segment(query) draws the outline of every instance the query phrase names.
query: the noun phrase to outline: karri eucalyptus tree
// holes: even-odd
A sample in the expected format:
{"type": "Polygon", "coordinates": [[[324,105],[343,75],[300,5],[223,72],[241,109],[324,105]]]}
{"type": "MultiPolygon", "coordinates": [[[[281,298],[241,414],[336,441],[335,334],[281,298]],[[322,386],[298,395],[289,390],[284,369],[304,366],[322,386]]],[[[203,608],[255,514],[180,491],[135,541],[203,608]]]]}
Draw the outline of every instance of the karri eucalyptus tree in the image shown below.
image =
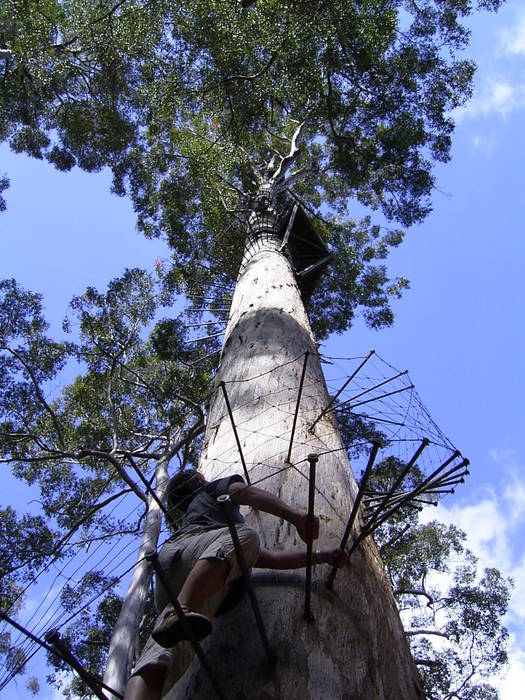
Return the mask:
{"type": "MultiPolygon", "coordinates": [[[[0,11],[1,87],[0,135],[14,150],[45,158],[63,170],[112,168],[114,193],[131,196],[140,229],[148,236],[165,236],[173,251],[173,265],[165,280],[176,291],[205,296],[212,310],[240,270],[205,437],[200,466],[208,476],[236,460],[237,451],[220,398],[220,381],[231,387],[233,411],[240,411],[249,436],[254,471],[292,460],[280,443],[289,428],[290,411],[299,378],[297,367],[285,364],[308,352],[306,382],[316,387],[300,417],[298,431],[303,434],[327,398],[303,301],[309,296],[309,316],[317,339],[349,327],[358,311],[376,329],[393,322],[389,299],[401,295],[406,279],[389,280],[382,261],[404,236],[395,226],[420,222],[430,210],[433,161],[448,161],[453,127],[451,112],[470,96],[474,66],[459,55],[468,42],[468,31],[460,22],[475,10],[471,2],[460,0],[334,0],[259,0],[254,4],[215,0],[196,0],[188,2],[124,0],[21,3],[5,0],[0,11]],[[263,411],[267,386],[246,391],[253,363],[268,376],[281,365],[289,367],[277,384],[283,386],[285,410],[273,404],[263,411]],[[308,228],[307,239],[317,252],[310,270],[301,257],[301,245],[285,236],[294,223],[308,228]],[[352,216],[352,201],[381,213],[388,226],[352,216]],[[332,260],[329,275],[317,276],[329,256],[332,260]]],[[[349,572],[346,593],[319,628],[337,632],[326,653],[320,653],[316,629],[291,626],[284,633],[284,686],[307,696],[417,697],[421,690],[374,546],[366,543],[359,566],[349,572]],[[400,663],[395,671],[385,665],[390,651],[400,663]],[[348,580],[357,602],[349,600],[348,580]]],[[[355,496],[355,485],[343,457],[326,459],[337,476],[323,484],[327,537],[335,537],[336,524],[355,496]]],[[[285,469],[275,487],[299,500],[300,470],[285,469]]],[[[65,439],[54,409],[40,406],[60,448],[65,439]]],[[[330,455],[344,453],[332,419],[319,423],[330,432],[330,455]]],[[[109,667],[107,678],[118,691],[127,668],[109,667]]],[[[476,9],[497,9],[500,0],[478,0],[476,9]]],[[[289,533],[264,533],[270,543],[289,537],[289,533]]],[[[271,597],[264,604],[274,617],[280,608],[271,597]]],[[[292,587],[286,611],[296,607],[297,597],[292,587]]],[[[302,440],[324,441],[319,431],[302,440]]],[[[267,692],[261,676],[256,691],[267,692]]],[[[280,693],[275,675],[272,693],[280,693]]]]}
{"type": "MultiPolygon", "coordinates": [[[[308,501],[308,453],[320,455],[315,487],[317,491],[317,509],[322,525],[322,546],[337,547],[358,491],[334,415],[327,413],[317,420],[330,401],[304,303],[328,260],[327,249],[298,206],[286,209],[293,181],[304,175],[305,167],[292,170],[304,124],[299,124],[291,137],[289,151],[284,157],[274,157],[258,171],[251,171],[257,188],[248,222],[246,247],[233,297],[222,352],[211,398],[199,466],[208,481],[242,469],[248,483],[262,483],[297,509],[306,509],[308,501]]],[[[283,698],[423,698],[423,691],[377,550],[367,540],[341,575],[336,591],[329,591],[319,573],[314,575],[314,622],[303,615],[304,575],[284,577],[269,571],[254,577],[262,613],[276,660],[269,672],[246,602],[221,618],[205,649],[227,697],[283,698]]],[[[285,521],[276,524],[262,514],[249,513],[246,518],[262,533],[263,547],[288,549],[301,546],[285,521]]],[[[212,691],[202,670],[196,665],[167,693],[166,698],[206,698],[212,691]]],[[[116,679],[106,675],[106,682],[114,688],[116,679]]]]}

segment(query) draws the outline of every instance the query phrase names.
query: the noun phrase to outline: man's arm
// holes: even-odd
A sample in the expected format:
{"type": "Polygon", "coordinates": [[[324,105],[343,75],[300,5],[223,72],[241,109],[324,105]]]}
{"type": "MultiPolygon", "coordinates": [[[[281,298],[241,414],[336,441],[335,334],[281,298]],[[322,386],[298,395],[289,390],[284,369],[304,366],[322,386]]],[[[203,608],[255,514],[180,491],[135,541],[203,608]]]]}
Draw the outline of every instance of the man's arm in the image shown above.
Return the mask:
{"type": "MultiPolygon", "coordinates": [[[[253,567],[259,568],[282,569],[294,569],[306,566],[306,555],[305,551],[295,550],[272,550],[261,549],[257,560],[253,567]]],[[[329,564],[341,568],[348,560],[348,555],[346,551],[342,549],[336,548],[337,549],[324,550],[313,553],[313,564],[329,564]]]]}
{"type": "Polygon", "coordinates": [[[232,501],[240,505],[248,505],[256,509],[276,516],[284,519],[295,526],[301,538],[307,543],[319,537],[319,520],[316,516],[311,522],[308,518],[306,514],[296,510],[276,496],[262,489],[252,486],[248,486],[239,482],[235,482],[228,487],[228,492],[232,501]]]}

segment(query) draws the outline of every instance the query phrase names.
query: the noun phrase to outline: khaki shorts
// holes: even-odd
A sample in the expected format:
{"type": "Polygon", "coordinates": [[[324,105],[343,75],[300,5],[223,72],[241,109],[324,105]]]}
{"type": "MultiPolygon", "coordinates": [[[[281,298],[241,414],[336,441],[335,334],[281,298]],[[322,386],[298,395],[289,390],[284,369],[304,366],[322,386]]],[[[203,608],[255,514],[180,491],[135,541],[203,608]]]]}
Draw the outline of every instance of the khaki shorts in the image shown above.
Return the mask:
{"type": "MultiPolygon", "coordinates": [[[[174,540],[167,541],[162,547],[159,554],[159,561],[172,583],[173,594],[178,595],[190,571],[198,560],[212,558],[229,561],[230,568],[224,589],[204,601],[197,611],[211,618],[215,613],[226,596],[231,582],[241,576],[242,572],[238,563],[230,532],[227,527],[203,532],[182,535],[174,540]]],[[[190,642],[181,642],[171,649],[162,648],[150,636],[133,671],[132,676],[149,664],[157,664],[167,667],[169,671],[164,687],[163,694],[167,692],[183,674],[191,662],[194,652],[190,642]]],[[[260,546],[258,534],[246,525],[236,525],[237,532],[248,568],[253,566],[258,558],[260,546]]],[[[171,606],[164,588],[157,582],[155,589],[155,603],[160,619],[171,606]]]]}

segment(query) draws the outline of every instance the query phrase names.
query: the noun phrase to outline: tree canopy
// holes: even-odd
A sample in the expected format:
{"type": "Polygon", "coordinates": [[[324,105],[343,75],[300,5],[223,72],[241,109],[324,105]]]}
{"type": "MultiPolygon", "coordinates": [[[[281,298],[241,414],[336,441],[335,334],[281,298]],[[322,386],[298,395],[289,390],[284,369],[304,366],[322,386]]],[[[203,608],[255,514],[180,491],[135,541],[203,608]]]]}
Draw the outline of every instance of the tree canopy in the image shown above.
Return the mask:
{"type": "Polygon", "coordinates": [[[434,521],[401,533],[396,541],[382,542],[381,552],[391,579],[415,660],[422,674],[429,698],[433,700],[497,698],[499,694],[489,680],[507,664],[508,632],[502,621],[507,609],[512,584],[496,568],[490,568],[478,573],[477,560],[465,546],[465,533],[453,527],[434,521]]]}
{"type": "MultiPolygon", "coordinates": [[[[335,274],[324,278],[312,303],[318,336],[347,328],[359,308],[374,328],[393,322],[389,299],[400,294],[407,281],[389,280],[382,260],[402,239],[402,233],[366,218],[360,222],[350,217],[349,202],[354,200],[405,226],[421,221],[429,211],[433,183],[432,162],[448,160],[453,126],[451,112],[470,96],[474,64],[459,57],[470,32],[461,24],[475,9],[469,0],[334,0],[261,0],[246,8],[234,0],[194,0],[185,3],[137,0],[41,0],[34,4],[5,0],[0,11],[0,46],[9,49],[1,79],[0,135],[14,150],[46,159],[65,171],[76,165],[91,172],[108,165],[114,173],[113,191],[131,196],[140,228],[148,236],[165,236],[174,252],[172,280],[180,289],[211,290],[235,277],[244,243],[247,210],[256,191],[255,169],[274,152],[286,153],[287,142],[299,123],[305,123],[296,165],[302,176],[292,189],[316,219],[334,256],[335,274]]],[[[478,0],[476,9],[497,9],[501,0],[478,0]]]]}
{"type": "MultiPolygon", "coordinates": [[[[500,696],[489,680],[507,664],[508,633],[503,623],[513,582],[504,578],[496,568],[488,568],[479,573],[476,558],[465,545],[466,534],[454,525],[447,526],[437,521],[421,523],[416,509],[404,508],[387,520],[374,535],[394,591],[416,663],[421,673],[429,700],[496,700],[500,696]]],[[[388,488],[403,465],[389,458],[378,465],[371,483],[371,488],[388,488]]],[[[420,478],[416,470],[408,479],[420,478]]]]}
{"type": "MultiPolygon", "coordinates": [[[[0,609],[13,617],[21,607],[26,591],[54,566],[60,573],[72,565],[76,573],[60,594],[61,608],[72,617],[66,632],[76,651],[93,671],[103,671],[111,632],[120,609],[120,593],[115,592],[126,560],[120,561],[127,535],[139,536],[145,530],[153,542],[159,533],[148,522],[152,509],[151,485],[154,480],[160,498],[167,479],[167,463],[174,459],[173,469],[195,464],[204,423],[204,408],[213,360],[205,356],[216,349],[216,338],[193,344],[186,316],[170,318],[170,344],[161,342],[160,329],[154,335],[163,357],[148,338],[155,320],[163,327],[158,314],[173,300],[161,290],[161,280],[135,268],[111,282],[105,294],[91,288],[73,299],[65,326],[75,341],[57,342],[50,338],[39,295],[22,290],[13,279],[0,282],[0,465],[9,466],[14,476],[37,491],[38,513],[17,514],[11,506],[0,508],[0,609]],[[90,555],[101,546],[114,551],[120,567],[115,575],[104,566],[95,567],[90,555]],[[92,563],[75,568],[78,555],[92,563]]],[[[0,655],[3,659],[2,684],[25,665],[26,651],[17,643],[11,650],[7,634],[0,638],[0,655]]],[[[135,544],[127,554],[136,555],[135,544]]]]}

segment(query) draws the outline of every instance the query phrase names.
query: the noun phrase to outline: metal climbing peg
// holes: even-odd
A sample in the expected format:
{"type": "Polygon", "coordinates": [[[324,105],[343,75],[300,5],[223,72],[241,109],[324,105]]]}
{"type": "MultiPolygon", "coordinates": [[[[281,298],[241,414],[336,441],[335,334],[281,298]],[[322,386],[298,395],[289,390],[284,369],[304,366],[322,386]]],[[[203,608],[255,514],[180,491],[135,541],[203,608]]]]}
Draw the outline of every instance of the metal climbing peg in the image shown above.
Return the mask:
{"type": "Polygon", "coordinates": [[[229,495],[225,494],[217,497],[217,501],[223,510],[229,528],[238,562],[242,572],[246,586],[246,589],[251,603],[255,618],[268,661],[271,665],[275,662],[275,658],[272,652],[256,596],[250,578],[250,573],[233,519],[231,513],[231,500],[229,495]]]}
{"type": "MultiPolygon", "coordinates": [[[[312,552],[313,546],[312,542],[308,542],[306,553],[306,569],[305,596],[304,615],[307,620],[312,621],[313,617],[311,610],[311,592],[312,570],[312,552]]],[[[308,505],[307,522],[312,523],[315,516],[314,512],[315,490],[315,476],[316,466],[318,459],[318,454],[312,453],[307,456],[309,464],[309,492],[308,505]]]]}
{"type": "Polygon", "coordinates": [[[165,590],[169,600],[180,619],[184,630],[193,649],[200,661],[202,666],[207,674],[211,684],[217,695],[220,700],[226,700],[226,696],[221,687],[217,679],[205,652],[193,633],[190,625],[185,622],[185,614],[172,587],[170,580],[160,563],[157,553],[154,549],[148,549],[144,557],[154,570],[158,580],[165,590]]]}
{"type": "Polygon", "coordinates": [[[299,411],[304,382],[305,381],[306,371],[309,356],[310,352],[306,351],[304,356],[304,360],[299,386],[297,400],[294,415],[290,438],[288,453],[286,459],[286,463],[291,464],[291,456],[292,452],[295,433],[299,411]]]}
{"type": "Polygon", "coordinates": [[[107,696],[102,691],[102,687],[107,688],[115,697],[122,697],[120,694],[110,689],[106,686],[82,665],[72,653],[67,642],[61,638],[59,631],[55,629],[48,630],[44,637],[46,643],[50,645],[55,649],[57,654],[69,665],[73,668],[90,689],[95,696],[101,700],[108,700],[107,696]]]}

